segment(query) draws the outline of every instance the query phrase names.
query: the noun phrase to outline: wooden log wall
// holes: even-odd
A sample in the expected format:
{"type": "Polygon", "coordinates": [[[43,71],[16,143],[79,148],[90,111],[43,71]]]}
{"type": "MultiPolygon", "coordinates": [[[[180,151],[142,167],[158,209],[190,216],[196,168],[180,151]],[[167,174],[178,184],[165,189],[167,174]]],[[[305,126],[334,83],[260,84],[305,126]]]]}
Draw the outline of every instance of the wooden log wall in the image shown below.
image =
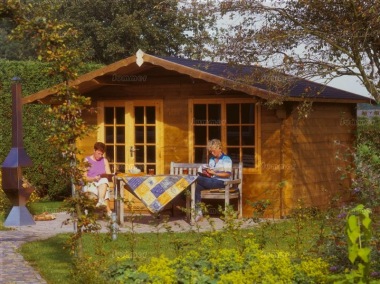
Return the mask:
{"type": "Polygon", "coordinates": [[[356,125],[353,123],[345,123],[355,121],[355,105],[347,104],[324,104],[320,103],[314,105],[312,110],[307,119],[299,120],[295,119],[293,126],[293,159],[294,163],[293,182],[292,193],[286,201],[288,210],[297,206],[299,202],[304,203],[304,206],[323,208],[327,208],[335,198],[339,196],[348,197],[348,188],[350,183],[350,179],[341,180],[342,172],[338,171],[338,168],[343,168],[348,165],[351,161],[345,161],[344,158],[348,148],[352,148],[355,138],[355,133],[356,125]]]}
{"type": "MultiPolygon", "coordinates": [[[[269,199],[271,204],[266,213],[266,217],[287,217],[297,206],[308,207],[327,208],[337,196],[343,196],[343,200],[348,198],[349,179],[341,180],[342,173],[337,168],[344,168],[350,161],[343,161],[343,153],[354,144],[355,118],[355,105],[341,104],[315,103],[307,117],[300,118],[296,109],[298,103],[287,103],[285,107],[286,116],[279,115],[279,111],[262,108],[261,113],[261,133],[262,137],[261,150],[261,174],[245,174],[243,186],[244,200],[257,201],[269,199]]],[[[244,209],[244,216],[248,217],[252,216],[254,209],[245,202],[244,209]]]]}

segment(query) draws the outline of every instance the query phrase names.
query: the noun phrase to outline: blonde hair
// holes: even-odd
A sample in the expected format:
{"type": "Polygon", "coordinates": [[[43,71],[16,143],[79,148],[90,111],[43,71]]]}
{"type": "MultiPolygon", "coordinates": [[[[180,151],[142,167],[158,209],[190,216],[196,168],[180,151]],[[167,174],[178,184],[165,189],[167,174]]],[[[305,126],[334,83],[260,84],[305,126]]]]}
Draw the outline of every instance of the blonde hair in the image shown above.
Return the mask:
{"type": "Polygon", "coordinates": [[[208,150],[217,149],[222,149],[222,144],[220,140],[218,139],[213,139],[209,141],[208,140],[208,144],[207,146],[208,150]]]}

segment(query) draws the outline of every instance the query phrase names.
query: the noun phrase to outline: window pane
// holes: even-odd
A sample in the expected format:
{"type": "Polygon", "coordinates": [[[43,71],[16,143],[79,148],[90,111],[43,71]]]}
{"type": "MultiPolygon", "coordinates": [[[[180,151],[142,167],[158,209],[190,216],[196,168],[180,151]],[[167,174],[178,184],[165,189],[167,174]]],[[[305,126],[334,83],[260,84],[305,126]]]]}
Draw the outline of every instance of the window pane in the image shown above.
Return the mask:
{"type": "Polygon", "coordinates": [[[231,158],[233,163],[237,163],[240,162],[240,152],[239,148],[235,148],[229,147],[227,149],[227,155],[231,158]]]}
{"type": "MultiPolygon", "coordinates": [[[[226,109],[227,124],[238,124],[239,122],[239,115],[240,117],[239,110],[239,104],[227,104],[226,109]]],[[[245,114],[241,113],[243,114],[241,115],[247,115],[245,114]]]]}
{"type": "Polygon", "coordinates": [[[240,137],[239,126],[228,126],[227,129],[227,145],[232,146],[232,145],[239,146],[240,144],[240,137]]]}
{"type": "Polygon", "coordinates": [[[111,146],[107,146],[106,149],[106,158],[107,158],[109,162],[114,162],[114,148],[111,146]]]}
{"type": "Polygon", "coordinates": [[[117,167],[116,168],[114,172],[119,172],[124,173],[126,172],[125,165],[123,164],[119,164],[115,166],[117,167]]]}
{"type": "Polygon", "coordinates": [[[105,124],[113,124],[114,116],[114,108],[112,107],[105,107],[105,114],[104,112],[105,118],[105,124]]]}
{"type": "Polygon", "coordinates": [[[147,129],[147,143],[155,143],[155,126],[148,126],[147,129]]]}
{"type": "Polygon", "coordinates": [[[209,135],[208,140],[213,139],[217,139],[221,140],[221,127],[219,126],[210,126],[209,129],[209,135]]]}
{"type": "Polygon", "coordinates": [[[207,130],[205,126],[195,126],[194,129],[194,141],[195,145],[207,145],[207,130]]]}
{"type": "Polygon", "coordinates": [[[153,106],[147,106],[146,109],[147,122],[145,123],[151,124],[155,124],[155,107],[153,106]]]}
{"type": "Polygon", "coordinates": [[[147,162],[154,163],[156,161],[155,150],[156,147],[154,146],[147,146],[147,162]]]}
{"type": "Polygon", "coordinates": [[[208,118],[208,124],[221,124],[221,105],[219,104],[211,104],[207,107],[209,107],[208,118]]]}
{"type": "Polygon", "coordinates": [[[247,103],[245,104],[241,104],[241,119],[242,123],[247,124],[254,124],[255,122],[255,105],[252,103],[247,103]]]}
{"type": "Polygon", "coordinates": [[[207,158],[207,154],[206,149],[207,151],[206,147],[196,147],[194,153],[194,162],[197,163],[208,163],[207,158]]]}
{"type": "Polygon", "coordinates": [[[105,127],[105,143],[113,143],[114,141],[114,128],[113,126],[107,127],[109,126],[105,127]]]}
{"type": "Polygon", "coordinates": [[[138,124],[143,124],[144,122],[144,107],[135,107],[135,123],[138,124]]]}
{"type": "Polygon", "coordinates": [[[122,127],[116,127],[117,134],[116,141],[118,143],[125,143],[125,130],[124,126],[122,127]]]}
{"type": "Polygon", "coordinates": [[[255,149],[253,148],[243,148],[243,167],[248,168],[256,167],[255,166],[255,149]]]}
{"type": "Polygon", "coordinates": [[[144,143],[144,127],[142,126],[136,126],[135,129],[135,143],[144,143]]]}
{"type": "Polygon", "coordinates": [[[116,107],[116,124],[124,124],[125,122],[125,112],[124,107],[116,107]]]}
{"type": "Polygon", "coordinates": [[[151,169],[152,171],[153,169],[153,173],[156,174],[157,174],[156,170],[156,166],[154,165],[147,165],[147,169],[146,173],[149,173],[151,169]]]}
{"type": "Polygon", "coordinates": [[[135,158],[136,156],[135,161],[138,162],[143,163],[144,161],[144,147],[143,145],[139,145],[135,147],[136,151],[134,152],[135,154],[135,158]]]}
{"type": "Polygon", "coordinates": [[[255,145],[254,128],[254,126],[242,126],[242,145],[252,146],[255,145]]]}
{"type": "Polygon", "coordinates": [[[195,104],[194,107],[194,124],[205,124],[206,118],[207,120],[206,111],[206,105],[204,104],[195,104]]]}
{"type": "Polygon", "coordinates": [[[142,164],[137,164],[137,163],[133,166],[135,166],[139,169],[140,169],[141,172],[145,172],[144,167],[144,165],[142,164]]]}
{"type": "Polygon", "coordinates": [[[116,162],[120,163],[124,163],[125,161],[125,147],[123,146],[116,146],[116,152],[117,150],[116,157],[116,162]]]}

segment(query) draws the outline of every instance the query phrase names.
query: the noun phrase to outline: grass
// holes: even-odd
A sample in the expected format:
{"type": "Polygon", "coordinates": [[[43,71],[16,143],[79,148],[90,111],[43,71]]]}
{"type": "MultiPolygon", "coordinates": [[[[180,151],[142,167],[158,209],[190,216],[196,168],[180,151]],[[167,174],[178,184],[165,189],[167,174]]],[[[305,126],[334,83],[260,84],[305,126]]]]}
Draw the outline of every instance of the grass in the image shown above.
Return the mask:
{"type": "Polygon", "coordinates": [[[65,244],[69,235],[61,234],[52,238],[42,241],[28,243],[21,248],[21,251],[25,259],[30,262],[31,265],[37,268],[48,282],[49,283],[72,283],[70,272],[72,270],[71,263],[72,259],[68,251],[64,249],[65,244]]]}
{"type": "Polygon", "coordinates": [[[0,212],[0,231],[9,230],[9,228],[5,227],[4,227],[3,223],[4,224],[6,218],[5,214],[0,212]]]}
{"type": "MultiPolygon", "coordinates": [[[[129,233],[118,234],[117,240],[111,241],[109,234],[99,234],[93,233],[84,235],[83,239],[84,243],[85,254],[94,265],[86,264],[90,267],[95,267],[97,263],[101,262],[101,267],[107,268],[118,259],[127,259],[133,257],[137,263],[147,263],[150,257],[164,255],[170,258],[178,257],[190,250],[196,250],[202,237],[212,233],[198,233],[194,232],[176,233],[171,232],[158,234],[152,233],[137,234],[129,233]]],[[[20,250],[26,260],[30,262],[41,274],[48,283],[76,283],[72,274],[74,263],[67,247],[68,234],[61,234],[46,240],[33,242],[24,244],[20,250]]],[[[238,230],[242,234],[253,233],[258,243],[260,243],[263,249],[269,251],[280,249],[294,252],[296,248],[297,250],[310,251],[314,239],[318,234],[317,226],[311,226],[307,231],[303,231],[300,237],[302,241],[294,239],[294,225],[288,221],[269,225],[267,228],[265,224],[260,228],[245,230],[238,230]],[[295,247],[295,242],[300,242],[299,247],[295,247]]],[[[228,234],[222,234],[223,238],[223,244],[227,246],[237,245],[228,234]]]]}
{"type": "MultiPolygon", "coordinates": [[[[69,234],[60,234],[46,240],[27,243],[22,246],[20,251],[26,260],[39,271],[45,280],[49,283],[76,283],[71,272],[73,267],[73,259],[67,247],[67,242],[69,238],[69,234]]],[[[130,258],[132,254],[131,249],[131,235],[125,234],[119,234],[117,240],[111,241],[107,234],[99,234],[94,233],[90,234],[86,234],[83,238],[85,248],[84,253],[90,257],[92,261],[96,262],[101,261],[104,268],[108,267],[119,258],[130,258]]],[[[151,240],[157,240],[156,234],[152,233],[146,233],[144,234],[136,234],[134,237],[137,245],[133,253],[135,259],[142,263],[147,261],[153,256],[158,256],[162,253],[170,257],[174,257],[181,252],[176,251],[172,242],[172,235],[165,233],[160,236],[160,250],[156,242],[151,240]]],[[[196,237],[194,234],[178,233],[176,239],[179,243],[181,240],[185,246],[185,242],[195,241],[196,237]]]]}
{"type": "Polygon", "coordinates": [[[64,211],[61,207],[63,203],[64,202],[56,201],[37,201],[39,202],[35,202],[28,204],[28,208],[31,214],[36,215],[46,212],[51,214],[60,212],[64,211]]]}
{"type": "MultiPolygon", "coordinates": [[[[41,214],[45,212],[52,214],[64,211],[61,207],[63,203],[64,202],[56,201],[39,201],[37,202],[31,203],[27,205],[27,207],[29,211],[32,215],[36,215],[41,214]]],[[[8,213],[0,212],[0,231],[9,230],[9,228],[3,226],[6,219],[8,213]]]]}

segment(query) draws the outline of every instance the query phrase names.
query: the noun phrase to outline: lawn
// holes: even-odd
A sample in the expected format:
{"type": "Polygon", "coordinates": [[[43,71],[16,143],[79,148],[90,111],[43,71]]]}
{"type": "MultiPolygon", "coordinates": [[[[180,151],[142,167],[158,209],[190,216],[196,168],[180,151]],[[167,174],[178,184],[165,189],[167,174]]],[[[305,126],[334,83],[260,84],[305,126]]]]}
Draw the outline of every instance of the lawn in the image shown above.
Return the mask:
{"type": "MultiPolygon", "coordinates": [[[[102,267],[107,267],[114,263],[116,259],[129,258],[132,256],[141,263],[145,262],[153,256],[158,256],[164,252],[168,257],[173,257],[181,253],[181,248],[176,249],[172,239],[173,236],[168,234],[161,234],[159,240],[154,233],[138,234],[133,236],[136,247],[132,247],[131,235],[125,234],[119,234],[117,240],[111,241],[107,234],[98,234],[94,233],[88,234],[83,237],[85,252],[89,259],[96,266],[98,262],[102,262],[102,267]]],[[[69,251],[67,243],[70,235],[64,234],[60,234],[47,240],[28,243],[22,246],[21,251],[26,260],[39,270],[44,279],[51,283],[75,283],[72,273],[73,259],[69,251]]],[[[197,237],[193,234],[176,234],[176,242],[182,242],[184,248],[188,242],[193,244],[197,237]]]]}
{"type": "MultiPolygon", "coordinates": [[[[145,264],[153,257],[165,256],[170,259],[186,254],[190,250],[198,251],[200,242],[206,237],[212,237],[216,247],[220,249],[227,247],[239,246],[238,242],[248,237],[254,238],[263,250],[269,252],[279,249],[304,254],[310,254],[319,232],[319,221],[309,222],[310,226],[299,232],[299,238],[294,230],[294,222],[263,223],[261,227],[256,229],[227,231],[221,234],[209,232],[205,233],[192,232],[182,233],[148,233],[140,234],[128,233],[118,234],[117,240],[112,240],[108,234],[91,233],[84,236],[84,252],[86,259],[84,266],[85,272],[89,273],[92,269],[103,269],[111,267],[117,260],[126,259],[132,259],[138,264],[145,264]]],[[[26,260],[36,267],[43,277],[49,283],[78,283],[72,273],[75,265],[68,249],[69,234],[61,234],[47,240],[27,243],[21,247],[21,252],[26,260]]]]}
{"type": "Polygon", "coordinates": [[[56,201],[37,201],[39,202],[35,202],[28,204],[28,208],[31,214],[36,215],[41,214],[45,212],[52,214],[64,211],[61,207],[63,203],[64,202],[56,201]]]}
{"type": "Polygon", "coordinates": [[[6,218],[4,213],[0,212],[0,230],[7,230],[9,229],[3,226],[5,225],[3,225],[6,218]]]}
{"type": "MultiPolygon", "coordinates": [[[[152,258],[157,257],[159,263],[154,264],[148,269],[153,270],[155,265],[158,274],[163,270],[168,275],[176,274],[177,279],[194,276],[192,270],[197,277],[203,274],[203,269],[213,275],[213,265],[222,265],[221,269],[228,269],[220,272],[218,278],[210,278],[201,283],[212,283],[207,281],[218,279],[229,271],[229,266],[236,261],[237,265],[232,270],[237,271],[235,277],[239,277],[239,273],[247,273],[247,268],[239,262],[240,254],[251,254],[253,248],[245,242],[249,240],[258,248],[253,250],[254,259],[260,263],[249,264],[257,271],[263,269],[260,274],[273,276],[284,275],[295,269],[305,261],[306,270],[315,275],[323,273],[324,277],[335,277],[341,280],[352,267],[348,260],[344,218],[331,218],[327,215],[301,211],[288,219],[280,220],[261,220],[258,226],[248,229],[239,228],[239,221],[233,218],[226,222],[223,230],[200,233],[196,230],[188,232],[174,233],[170,227],[166,227],[167,233],[156,233],[154,226],[151,233],[139,234],[133,231],[118,234],[116,240],[112,240],[111,235],[104,233],[83,233],[83,257],[78,263],[78,258],[71,254],[69,241],[73,234],[61,234],[46,240],[26,243],[19,249],[25,259],[31,263],[48,283],[113,283],[111,279],[121,281],[115,283],[145,283],[141,271],[147,264],[152,265],[152,258]],[[180,263],[181,268],[175,272],[164,266],[174,259],[185,259],[186,263],[180,263]],[[209,247],[202,253],[208,255],[208,259],[193,257],[204,249],[204,244],[209,247]],[[317,259],[323,259],[324,264],[320,265],[317,259]],[[278,272],[279,267],[285,267],[282,272],[278,272]],[[222,262],[229,263],[226,267],[222,262]]],[[[61,211],[61,204],[56,202],[38,202],[31,207],[35,214],[45,212],[53,213],[61,211]]],[[[302,282],[297,281],[292,283],[334,283],[322,281],[302,282]]],[[[377,272],[376,255],[371,270],[377,272]]],[[[242,262],[249,263],[252,258],[248,257],[242,262]]],[[[297,274],[305,278],[305,270],[297,274]]],[[[224,283],[239,283],[239,280],[224,283]]],[[[194,283],[187,280],[180,283],[194,283]]],[[[162,279],[156,283],[163,283],[162,279]]]]}

